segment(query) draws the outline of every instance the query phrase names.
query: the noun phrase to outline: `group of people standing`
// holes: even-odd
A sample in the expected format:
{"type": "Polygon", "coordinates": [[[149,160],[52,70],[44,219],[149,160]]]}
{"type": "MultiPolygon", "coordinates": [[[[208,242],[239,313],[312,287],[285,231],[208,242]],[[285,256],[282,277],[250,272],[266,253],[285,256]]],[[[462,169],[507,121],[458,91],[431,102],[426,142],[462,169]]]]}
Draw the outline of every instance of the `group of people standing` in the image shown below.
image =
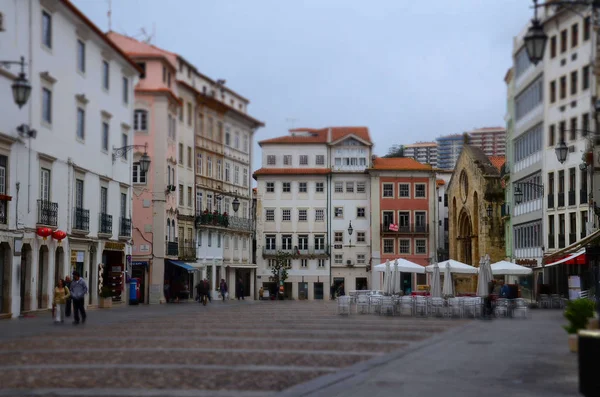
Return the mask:
{"type": "MultiPolygon", "coordinates": [[[[199,282],[196,286],[197,300],[201,302],[205,295],[207,296],[209,301],[212,301],[210,296],[211,288],[210,282],[205,278],[199,282]]],[[[228,297],[228,286],[225,280],[221,279],[218,289],[221,296],[223,303],[228,297]]],[[[238,300],[245,300],[244,295],[244,288],[243,283],[240,278],[236,284],[236,296],[238,300]]]]}
{"type": "Polygon", "coordinates": [[[80,322],[85,323],[87,316],[85,309],[85,296],[88,292],[87,283],[83,280],[78,272],[73,272],[73,281],[68,275],[64,280],[60,279],[57,284],[54,290],[53,303],[53,312],[54,322],[59,324],[64,322],[65,317],[70,317],[72,310],[74,317],[73,325],[78,325],[80,322]]]}

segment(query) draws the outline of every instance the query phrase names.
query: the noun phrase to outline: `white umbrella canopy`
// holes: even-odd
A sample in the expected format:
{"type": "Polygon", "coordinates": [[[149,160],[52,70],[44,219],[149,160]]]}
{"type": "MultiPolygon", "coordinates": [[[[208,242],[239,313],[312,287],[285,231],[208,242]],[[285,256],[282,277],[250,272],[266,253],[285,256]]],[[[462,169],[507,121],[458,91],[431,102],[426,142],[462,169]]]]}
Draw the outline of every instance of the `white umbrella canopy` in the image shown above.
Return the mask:
{"type": "Polygon", "coordinates": [[[433,269],[432,279],[431,284],[431,288],[430,292],[432,297],[442,297],[441,284],[440,270],[438,265],[439,264],[435,263],[433,269]]]}
{"type": "MultiPolygon", "coordinates": [[[[477,268],[452,259],[450,259],[439,263],[439,268],[445,268],[449,265],[451,273],[468,274],[477,274],[478,272],[477,268]]],[[[426,272],[433,272],[433,264],[426,267],[426,272]]]]}
{"type": "Polygon", "coordinates": [[[393,269],[392,274],[392,284],[390,292],[392,294],[394,294],[398,292],[397,284],[399,283],[400,275],[398,269],[398,262],[399,261],[395,260],[393,269]]]}
{"type": "Polygon", "coordinates": [[[447,262],[445,266],[444,277],[444,281],[443,288],[442,292],[443,296],[454,296],[452,277],[451,269],[451,265],[447,262]]]}
{"type": "Polygon", "coordinates": [[[490,265],[491,269],[493,275],[530,275],[533,269],[522,266],[506,261],[500,261],[490,265]]]}
{"type": "MultiPolygon", "coordinates": [[[[402,273],[416,273],[425,274],[425,267],[420,265],[401,258],[399,258],[396,260],[398,263],[398,271],[402,273]]],[[[386,266],[389,261],[385,263],[374,266],[373,270],[380,272],[386,272],[386,266]]]]}
{"type": "Polygon", "coordinates": [[[477,295],[481,297],[487,297],[489,294],[489,290],[488,286],[493,277],[489,262],[489,256],[484,257],[486,258],[482,257],[480,261],[480,265],[479,270],[477,288],[477,295]]]}

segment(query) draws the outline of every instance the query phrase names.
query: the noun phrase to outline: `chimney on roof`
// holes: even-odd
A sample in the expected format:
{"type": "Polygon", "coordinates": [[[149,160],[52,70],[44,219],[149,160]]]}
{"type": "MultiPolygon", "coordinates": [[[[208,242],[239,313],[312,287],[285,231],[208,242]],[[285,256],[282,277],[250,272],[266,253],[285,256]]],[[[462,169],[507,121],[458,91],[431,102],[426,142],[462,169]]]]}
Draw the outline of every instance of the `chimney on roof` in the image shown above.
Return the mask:
{"type": "Polygon", "coordinates": [[[331,142],[332,134],[331,128],[328,128],[327,137],[327,141],[328,143],[331,142]]]}

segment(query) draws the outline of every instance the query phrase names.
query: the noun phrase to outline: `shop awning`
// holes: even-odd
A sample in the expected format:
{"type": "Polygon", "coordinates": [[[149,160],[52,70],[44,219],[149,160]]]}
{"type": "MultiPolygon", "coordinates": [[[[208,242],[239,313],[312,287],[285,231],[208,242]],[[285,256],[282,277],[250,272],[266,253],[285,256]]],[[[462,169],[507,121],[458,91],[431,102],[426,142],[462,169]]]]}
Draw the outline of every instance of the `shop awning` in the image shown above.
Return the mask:
{"type": "Polygon", "coordinates": [[[184,262],[176,260],[168,260],[168,262],[176,266],[178,266],[188,271],[188,272],[192,272],[197,270],[196,268],[184,262]]]}
{"type": "Polygon", "coordinates": [[[545,265],[545,267],[548,267],[564,263],[568,265],[573,265],[586,264],[585,248],[573,254],[568,255],[562,258],[551,263],[545,265]]]}
{"type": "Polygon", "coordinates": [[[258,266],[255,264],[237,264],[233,263],[235,264],[226,264],[225,266],[233,268],[238,268],[242,269],[245,268],[252,269],[256,269],[258,266]]]}

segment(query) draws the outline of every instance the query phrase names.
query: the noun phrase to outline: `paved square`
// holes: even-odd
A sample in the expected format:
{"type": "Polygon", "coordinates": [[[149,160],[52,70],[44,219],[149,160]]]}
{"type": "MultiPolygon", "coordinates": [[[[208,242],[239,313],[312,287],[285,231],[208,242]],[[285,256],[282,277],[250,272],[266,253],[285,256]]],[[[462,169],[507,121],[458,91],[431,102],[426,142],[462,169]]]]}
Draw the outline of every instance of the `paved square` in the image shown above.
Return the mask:
{"type": "Polygon", "coordinates": [[[270,302],[214,302],[206,307],[195,304],[121,308],[91,311],[86,326],[60,325],[50,327],[50,316],[46,315],[41,319],[10,320],[19,323],[11,327],[0,340],[0,395],[54,395],[159,395],[264,396],[391,352],[404,349],[412,343],[419,342],[466,322],[461,320],[427,319],[365,315],[337,316],[335,302],[290,301],[270,302]]]}

